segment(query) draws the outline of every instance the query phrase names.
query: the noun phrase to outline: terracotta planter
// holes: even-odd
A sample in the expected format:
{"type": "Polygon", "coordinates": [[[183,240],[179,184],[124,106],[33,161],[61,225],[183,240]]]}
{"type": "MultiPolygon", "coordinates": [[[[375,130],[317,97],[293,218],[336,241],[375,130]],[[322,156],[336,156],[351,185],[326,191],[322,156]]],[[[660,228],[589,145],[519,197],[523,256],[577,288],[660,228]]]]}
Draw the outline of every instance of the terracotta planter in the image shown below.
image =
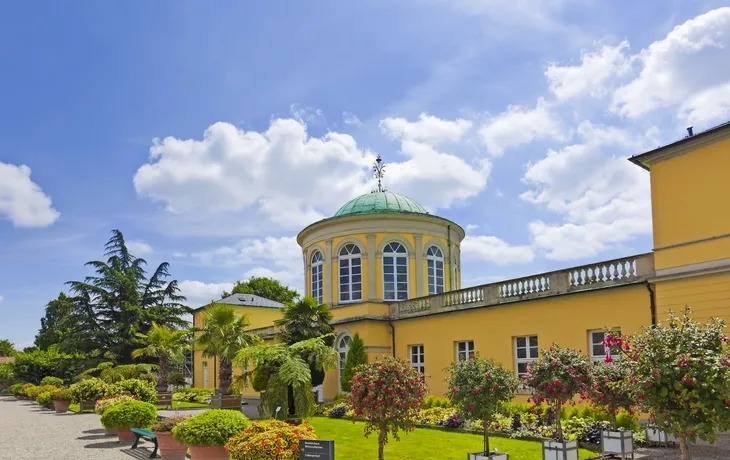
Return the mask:
{"type": "Polygon", "coordinates": [[[104,428],[105,434],[108,436],[117,436],[118,430],[116,429],[104,428]]]}
{"type": "Polygon", "coordinates": [[[153,432],[157,436],[159,452],[162,460],[185,460],[186,456],[187,448],[185,444],[173,438],[171,432],[153,432]]]}
{"type": "Polygon", "coordinates": [[[223,446],[188,446],[191,454],[191,460],[229,460],[229,455],[227,449],[223,446]]]}
{"type": "Polygon", "coordinates": [[[70,401],[66,400],[53,400],[53,404],[54,408],[57,413],[63,413],[67,412],[70,404],[70,401]]]}
{"type": "Polygon", "coordinates": [[[131,444],[136,440],[135,434],[130,431],[129,428],[119,428],[117,432],[118,440],[120,443],[131,444]]]}

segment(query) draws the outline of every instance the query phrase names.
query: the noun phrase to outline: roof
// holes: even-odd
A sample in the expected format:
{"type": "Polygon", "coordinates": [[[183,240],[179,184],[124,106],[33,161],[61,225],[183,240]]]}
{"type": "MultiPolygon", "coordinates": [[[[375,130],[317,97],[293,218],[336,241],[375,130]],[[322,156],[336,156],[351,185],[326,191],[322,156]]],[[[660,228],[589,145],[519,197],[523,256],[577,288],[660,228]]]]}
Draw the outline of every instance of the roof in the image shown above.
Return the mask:
{"type": "Polygon", "coordinates": [[[703,131],[684,138],[669,144],[662,146],[650,151],[630,157],[629,161],[649,171],[649,165],[654,159],[658,159],[668,153],[668,151],[687,143],[696,141],[709,135],[716,134],[726,129],[730,129],[730,122],[726,122],[703,131]]]}
{"type": "Polygon", "coordinates": [[[7,363],[11,363],[15,361],[15,358],[13,357],[0,357],[0,364],[7,363]]]}
{"type": "MultiPolygon", "coordinates": [[[[231,305],[236,306],[249,306],[267,308],[282,308],[284,305],[278,302],[259,296],[251,294],[240,294],[236,293],[219,300],[212,302],[214,303],[231,305]]],[[[194,310],[195,311],[200,311],[211,305],[209,304],[194,310]]]]}
{"type": "Polygon", "coordinates": [[[332,217],[340,217],[354,215],[379,214],[387,213],[404,214],[428,214],[425,208],[414,200],[401,194],[385,191],[365,194],[351,200],[342,206],[332,217]]]}

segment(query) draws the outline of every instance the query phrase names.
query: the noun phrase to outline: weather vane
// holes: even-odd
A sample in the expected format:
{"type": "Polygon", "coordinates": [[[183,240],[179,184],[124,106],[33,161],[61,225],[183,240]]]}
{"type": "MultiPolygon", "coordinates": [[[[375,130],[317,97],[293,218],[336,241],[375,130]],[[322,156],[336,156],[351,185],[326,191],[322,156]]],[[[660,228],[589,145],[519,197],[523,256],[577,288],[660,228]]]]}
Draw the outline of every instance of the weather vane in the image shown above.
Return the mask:
{"type": "Polygon", "coordinates": [[[374,176],[377,180],[377,189],[372,191],[371,193],[385,192],[386,188],[382,185],[382,181],[384,176],[385,170],[385,165],[379,153],[376,158],[374,168],[373,166],[374,176]]]}

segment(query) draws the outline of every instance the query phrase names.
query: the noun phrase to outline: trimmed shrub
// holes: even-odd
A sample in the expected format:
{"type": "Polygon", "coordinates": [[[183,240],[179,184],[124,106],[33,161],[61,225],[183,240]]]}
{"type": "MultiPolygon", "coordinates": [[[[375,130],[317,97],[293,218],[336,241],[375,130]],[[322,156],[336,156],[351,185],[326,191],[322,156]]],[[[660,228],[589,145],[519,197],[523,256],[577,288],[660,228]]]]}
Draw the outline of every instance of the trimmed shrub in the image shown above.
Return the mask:
{"type": "Polygon", "coordinates": [[[351,381],[354,375],[355,370],[358,366],[363,365],[368,363],[368,358],[365,349],[364,342],[356,332],[353,338],[347,355],[346,364],[342,372],[341,379],[341,387],[344,391],[349,392],[351,381]]]}
{"type": "Polygon", "coordinates": [[[64,382],[61,378],[51,376],[47,376],[42,379],[40,383],[41,386],[45,386],[47,385],[51,386],[60,387],[59,388],[63,386],[64,382]]]}
{"type": "Polygon", "coordinates": [[[172,432],[173,429],[188,418],[184,416],[176,415],[159,420],[151,425],[150,431],[159,433],[160,432],[172,432]]]}
{"type": "Polygon", "coordinates": [[[50,385],[46,385],[42,386],[33,386],[26,389],[26,395],[33,399],[35,399],[42,393],[48,392],[52,392],[58,389],[57,387],[50,385]]]}
{"type": "Polygon", "coordinates": [[[16,377],[13,363],[0,363],[0,391],[10,387],[16,381],[16,377]]]}
{"type": "Polygon", "coordinates": [[[110,408],[124,401],[136,400],[136,397],[131,395],[117,395],[103,398],[97,401],[95,407],[95,413],[102,415],[110,408]]]}
{"type": "Polygon", "coordinates": [[[135,396],[137,400],[154,404],[157,402],[157,392],[154,384],[145,380],[137,379],[127,379],[109,385],[106,390],[106,396],[124,395],[123,394],[135,396]]]}
{"type": "Polygon", "coordinates": [[[96,378],[88,378],[70,386],[69,389],[72,395],[72,402],[77,403],[96,401],[104,397],[109,386],[101,380],[96,378]]]}
{"type": "Polygon", "coordinates": [[[52,393],[52,400],[55,401],[71,401],[72,399],[72,395],[69,389],[58,389],[52,393]]]}
{"type": "Polygon", "coordinates": [[[157,410],[153,404],[145,402],[133,400],[127,400],[113,406],[106,410],[101,417],[101,422],[104,427],[108,429],[130,428],[134,427],[139,428],[145,428],[154,423],[157,417],[157,410]]]}
{"type": "Polygon", "coordinates": [[[447,408],[451,407],[451,403],[448,398],[430,395],[425,398],[423,406],[424,409],[437,408],[447,408]]]}
{"type": "Polygon", "coordinates": [[[449,418],[456,414],[456,409],[450,408],[433,407],[431,408],[421,410],[418,415],[417,420],[422,424],[434,426],[443,426],[449,418]]]}
{"type": "Polygon", "coordinates": [[[8,390],[10,393],[16,396],[24,396],[23,387],[23,386],[27,384],[21,383],[18,383],[11,385],[8,390]]]}
{"type": "Polygon", "coordinates": [[[346,414],[350,407],[348,404],[344,403],[340,403],[334,407],[329,411],[328,416],[331,418],[343,418],[346,414]]]}
{"type": "Polygon", "coordinates": [[[52,405],[52,394],[54,394],[50,391],[46,391],[41,393],[37,396],[36,401],[39,405],[46,407],[48,407],[52,405]]]}
{"type": "Polygon", "coordinates": [[[227,443],[226,447],[232,460],[267,460],[271,459],[282,460],[299,460],[299,441],[304,438],[309,439],[317,439],[313,429],[307,421],[296,426],[277,420],[268,420],[266,421],[255,421],[238,435],[231,438],[227,443]]]}
{"type": "Polygon", "coordinates": [[[211,409],[200,414],[189,418],[176,426],[172,432],[174,438],[190,446],[222,446],[226,444],[230,438],[241,433],[246,428],[250,425],[249,419],[239,412],[222,409],[211,409]]]}
{"type": "Polygon", "coordinates": [[[179,372],[173,372],[168,375],[167,383],[176,387],[184,387],[187,383],[183,374],[179,372]]]}
{"type": "Polygon", "coordinates": [[[176,401],[191,402],[204,403],[208,403],[208,402],[215,391],[214,389],[202,388],[186,388],[182,389],[176,389],[173,394],[173,400],[176,401]]]}

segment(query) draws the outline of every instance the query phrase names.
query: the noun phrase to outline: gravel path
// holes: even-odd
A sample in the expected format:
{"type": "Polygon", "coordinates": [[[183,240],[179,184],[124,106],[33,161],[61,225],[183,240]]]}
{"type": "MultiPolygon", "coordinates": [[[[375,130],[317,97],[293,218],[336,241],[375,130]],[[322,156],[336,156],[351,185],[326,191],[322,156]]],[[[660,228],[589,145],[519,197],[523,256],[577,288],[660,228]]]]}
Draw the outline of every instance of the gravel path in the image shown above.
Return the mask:
{"type": "MultiPolygon", "coordinates": [[[[715,443],[711,445],[705,442],[701,441],[690,447],[690,451],[692,460],[723,460],[730,459],[730,433],[725,432],[719,435],[715,443]]],[[[670,447],[668,448],[660,448],[640,449],[641,457],[637,456],[643,460],[680,460],[680,452],[678,447],[670,447]]]]}
{"type": "Polygon", "coordinates": [[[151,443],[140,443],[139,449],[131,450],[129,445],[118,444],[116,436],[105,436],[97,414],[75,414],[71,412],[60,414],[44,409],[29,401],[18,401],[13,397],[0,397],[0,460],[50,460],[65,459],[82,460],[91,459],[98,460],[149,459],[151,443]]]}

